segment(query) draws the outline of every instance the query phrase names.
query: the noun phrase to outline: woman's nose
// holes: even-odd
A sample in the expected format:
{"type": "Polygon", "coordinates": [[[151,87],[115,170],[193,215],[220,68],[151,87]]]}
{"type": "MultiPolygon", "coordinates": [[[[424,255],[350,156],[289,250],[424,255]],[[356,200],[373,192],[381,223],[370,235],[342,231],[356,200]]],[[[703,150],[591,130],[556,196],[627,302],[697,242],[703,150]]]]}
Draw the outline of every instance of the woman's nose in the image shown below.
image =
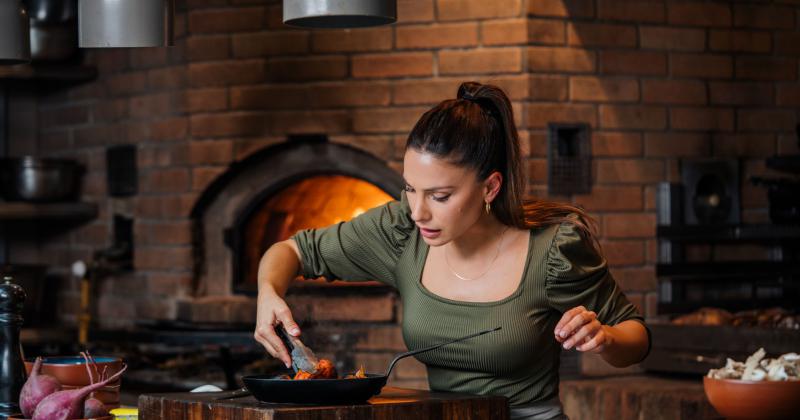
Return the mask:
{"type": "Polygon", "coordinates": [[[409,200],[410,207],[412,220],[416,222],[425,221],[429,219],[430,215],[427,208],[424,205],[424,200],[417,199],[415,200],[409,200]]]}

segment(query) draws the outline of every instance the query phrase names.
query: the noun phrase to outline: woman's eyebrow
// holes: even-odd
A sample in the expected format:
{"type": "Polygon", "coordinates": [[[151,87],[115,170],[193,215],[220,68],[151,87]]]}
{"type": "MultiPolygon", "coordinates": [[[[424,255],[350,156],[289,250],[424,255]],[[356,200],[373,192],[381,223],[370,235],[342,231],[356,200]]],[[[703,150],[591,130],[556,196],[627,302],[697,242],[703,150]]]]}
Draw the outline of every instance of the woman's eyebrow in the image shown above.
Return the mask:
{"type": "MultiPolygon", "coordinates": [[[[437,186],[435,187],[427,188],[422,191],[425,192],[431,192],[439,190],[448,189],[453,189],[456,187],[452,186],[437,186]]],[[[406,185],[411,186],[410,182],[409,184],[405,179],[403,179],[406,185]]]]}

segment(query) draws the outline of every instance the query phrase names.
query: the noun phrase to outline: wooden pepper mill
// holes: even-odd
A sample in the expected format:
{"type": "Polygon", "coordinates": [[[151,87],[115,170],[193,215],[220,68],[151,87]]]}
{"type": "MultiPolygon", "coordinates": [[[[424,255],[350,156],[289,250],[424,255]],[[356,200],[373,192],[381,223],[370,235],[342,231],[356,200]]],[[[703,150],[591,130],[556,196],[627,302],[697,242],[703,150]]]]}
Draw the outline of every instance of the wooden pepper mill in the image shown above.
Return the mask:
{"type": "Polygon", "coordinates": [[[27,378],[21,350],[20,333],[23,322],[22,314],[26,297],[24,290],[19,285],[12,283],[11,277],[4,277],[0,283],[0,419],[20,412],[19,401],[20,392],[27,378]]]}

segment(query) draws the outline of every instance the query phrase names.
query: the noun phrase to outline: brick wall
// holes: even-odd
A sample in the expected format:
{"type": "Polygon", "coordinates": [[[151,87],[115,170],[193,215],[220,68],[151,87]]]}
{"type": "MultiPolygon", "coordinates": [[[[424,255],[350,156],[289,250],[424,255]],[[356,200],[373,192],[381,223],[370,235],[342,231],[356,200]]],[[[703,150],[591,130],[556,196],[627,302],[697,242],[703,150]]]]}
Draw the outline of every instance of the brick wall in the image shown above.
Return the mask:
{"type": "MultiPolygon", "coordinates": [[[[101,76],[94,82],[39,98],[39,148],[44,154],[77,157],[88,164],[84,199],[100,203],[101,217],[89,224],[41,244],[40,258],[63,265],[109,243],[111,214],[119,212],[136,219],[136,272],[102,283],[101,318],[110,324],[125,324],[139,318],[174,318],[177,298],[191,297],[191,250],[188,215],[199,193],[232,162],[296,133],[327,133],[333,141],[365,149],[400,170],[404,137],[422,112],[442,99],[453,97],[459,82],[472,79],[502,85],[512,98],[528,159],[531,193],[546,198],[546,125],[550,122],[587,122],[593,129],[594,183],[591,195],[554,198],[584,205],[598,218],[602,243],[616,279],[648,316],[655,315],[655,183],[680,180],[678,159],[689,157],[742,157],[744,177],[766,173],[763,157],[800,152],[794,133],[800,102],[798,70],[800,8],[797,1],[521,0],[399,0],[397,25],[359,30],[297,30],[282,26],[280,2],[273,0],[185,0],[179,3],[176,46],[168,49],[102,50],[87,52],[87,61],[97,65],[101,76]],[[104,147],[120,143],[136,143],[139,151],[140,193],[132,199],[107,199],[104,181],[104,147]]],[[[766,221],[766,192],[742,182],[743,220],[750,222],[766,221]]],[[[76,295],[67,293],[66,308],[74,308],[76,295]]]]}
{"type": "Polygon", "coordinates": [[[600,220],[603,246],[615,277],[628,294],[650,316],[656,315],[654,264],[656,260],[655,227],[655,184],[660,181],[680,181],[679,159],[698,157],[742,158],[742,212],[744,222],[767,222],[765,191],[747,183],[749,176],[767,174],[763,159],[774,154],[796,153],[798,149],[794,132],[798,114],[798,49],[794,46],[799,39],[797,2],[783,1],[751,3],[724,1],[639,1],[613,0],[581,1],[546,0],[528,2],[530,46],[526,49],[531,93],[527,106],[527,125],[532,139],[531,176],[534,194],[546,195],[546,155],[544,127],[551,121],[584,121],[593,127],[594,184],[592,194],[570,198],[590,210],[600,220]]]}

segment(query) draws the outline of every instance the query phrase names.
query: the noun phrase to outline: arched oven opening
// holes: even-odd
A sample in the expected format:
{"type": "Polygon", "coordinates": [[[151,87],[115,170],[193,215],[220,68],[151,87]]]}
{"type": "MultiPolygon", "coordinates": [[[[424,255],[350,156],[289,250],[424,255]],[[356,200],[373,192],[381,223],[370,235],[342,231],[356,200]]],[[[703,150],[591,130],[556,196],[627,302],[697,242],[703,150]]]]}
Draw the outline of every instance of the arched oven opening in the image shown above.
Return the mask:
{"type": "Polygon", "coordinates": [[[299,179],[287,180],[287,185],[275,184],[256,196],[244,210],[226,236],[226,241],[234,253],[233,268],[233,293],[257,294],[257,273],[261,257],[270,246],[289,237],[299,230],[323,227],[349,220],[372,208],[393,200],[395,197],[369,181],[355,176],[336,173],[327,174],[301,175],[299,179]]]}
{"type": "Polygon", "coordinates": [[[328,142],[326,135],[289,136],[287,141],[261,150],[234,164],[205,190],[192,210],[195,271],[193,292],[195,298],[230,297],[254,294],[257,289],[256,274],[260,257],[269,246],[292,235],[296,230],[324,226],[347,220],[370,208],[398,198],[403,186],[402,177],[382,160],[366,152],[346,145],[328,142]]]}

